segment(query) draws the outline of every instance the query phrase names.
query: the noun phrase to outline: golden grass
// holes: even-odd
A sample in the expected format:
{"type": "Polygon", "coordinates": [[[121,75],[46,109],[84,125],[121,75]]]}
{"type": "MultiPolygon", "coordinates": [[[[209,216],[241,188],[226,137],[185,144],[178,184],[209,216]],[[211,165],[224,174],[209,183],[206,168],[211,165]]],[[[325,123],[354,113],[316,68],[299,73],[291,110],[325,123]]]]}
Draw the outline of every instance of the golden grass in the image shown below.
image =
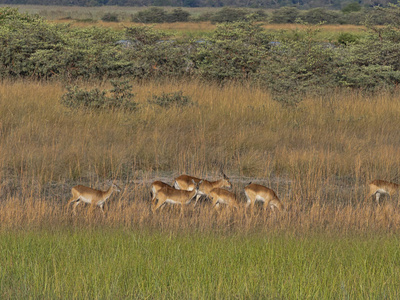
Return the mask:
{"type": "Polygon", "coordinates": [[[288,228],[301,231],[318,230],[399,230],[400,216],[396,195],[380,209],[375,207],[370,199],[366,200],[366,183],[373,178],[399,181],[398,174],[400,157],[398,131],[396,124],[400,124],[400,105],[395,95],[383,94],[367,97],[358,93],[337,92],[323,97],[306,99],[296,108],[287,108],[272,100],[268,91],[240,84],[231,84],[224,87],[196,81],[143,82],[134,85],[134,91],[142,109],[134,113],[71,111],[60,104],[59,100],[65,90],[60,83],[22,82],[4,82],[0,84],[0,222],[3,227],[14,227],[25,223],[32,227],[47,224],[101,224],[109,226],[159,227],[164,229],[229,230],[284,230],[288,228]],[[149,212],[150,181],[161,179],[169,183],[179,174],[184,173],[217,180],[221,166],[231,179],[234,189],[244,206],[243,187],[251,181],[273,188],[287,208],[286,212],[280,214],[256,212],[253,218],[242,209],[235,215],[226,210],[219,216],[206,205],[198,209],[188,208],[183,219],[177,213],[166,210],[153,215],[149,212]],[[114,180],[124,189],[123,193],[113,195],[109,202],[109,210],[105,219],[96,211],[89,217],[83,205],[78,210],[78,217],[74,218],[65,209],[72,185],[79,184],[106,189],[108,180],[114,180]],[[183,109],[175,108],[167,110],[146,103],[149,96],[180,90],[197,104],[183,109]]]}
{"type": "MultiPolygon", "coordinates": [[[[81,28],[93,26],[116,29],[117,30],[122,30],[127,27],[134,26],[151,26],[156,29],[167,31],[178,34],[186,33],[195,34],[200,34],[214,31],[217,27],[217,25],[210,22],[186,22],[166,23],[162,23],[147,25],[127,21],[117,22],[109,22],[97,21],[94,23],[88,22],[84,22],[77,20],[53,20],[52,23],[61,24],[69,24],[73,27],[81,28]]],[[[367,31],[366,26],[350,25],[321,25],[317,27],[320,31],[319,35],[325,36],[330,34],[335,35],[345,32],[350,32],[354,34],[361,34],[367,31]]],[[[295,24],[264,24],[262,27],[271,32],[282,31],[305,30],[309,25],[295,24]]]]}

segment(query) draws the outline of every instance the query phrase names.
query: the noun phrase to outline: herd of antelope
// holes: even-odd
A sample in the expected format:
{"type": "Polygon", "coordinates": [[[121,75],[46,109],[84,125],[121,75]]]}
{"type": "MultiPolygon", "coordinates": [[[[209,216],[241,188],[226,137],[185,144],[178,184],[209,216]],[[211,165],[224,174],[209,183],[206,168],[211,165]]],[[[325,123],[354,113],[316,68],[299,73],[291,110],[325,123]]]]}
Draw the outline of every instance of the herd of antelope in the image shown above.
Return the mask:
{"type": "MultiPolygon", "coordinates": [[[[234,193],[225,188],[231,189],[232,185],[227,176],[222,172],[223,178],[215,181],[211,181],[187,175],[182,175],[176,178],[171,186],[163,181],[154,181],[151,185],[151,209],[154,212],[168,204],[176,204],[180,205],[182,214],[185,206],[189,204],[194,200],[195,207],[201,197],[207,197],[211,202],[213,208],[217,209],[221,205],[239,209],[239,200],[234,193]]],[[[99,207],[104,215],[104,204],[114,191],[120,192],[120,188],[113,183],[108,190],[104,191],[93,189],[79,184],[71,189],[72,197],[69,201],[67,206],[74,202],[73,214],[76,214],[76,207],[81,201],[88,204],[99,207]]],[[[253,209],[255,202],[263,202],[263,209],[268,209],[281,211],[284,210],[284,206],[275,192],[271,189],[262,185],[250,183],[243,189],[247,199],[246,208],[250,207],[253,209]]],[[[369,189],[368,198],[374,197],[377,204],[379,205],[381,196],[384,195],[390,197],[399,191],[400,185],[392,182],[381,180],[373,180],[369,185],[369,189]]]]}

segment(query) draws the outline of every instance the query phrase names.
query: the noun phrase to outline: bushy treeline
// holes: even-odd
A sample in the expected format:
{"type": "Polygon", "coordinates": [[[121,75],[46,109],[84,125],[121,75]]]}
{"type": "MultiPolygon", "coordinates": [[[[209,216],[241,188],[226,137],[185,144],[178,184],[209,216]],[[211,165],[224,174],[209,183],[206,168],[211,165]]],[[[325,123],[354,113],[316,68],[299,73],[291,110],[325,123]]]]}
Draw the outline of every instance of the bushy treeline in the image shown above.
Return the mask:
{"type": "MultiPolygon", "coordinates": [[[[349,0],[217,0],[219,1],[211,0],[0,0],[0,4],[15,4],[38,5],[49,5],[72,6],[101,6],[105,5],[130,6],[164,6],[187,7],[215,7],[232,6],[241,7],[264,8],[277,8],[285,6],[293,6],[305,8],[320,7],[327,7],[339,9],[348,4],[349,0]]],[[[380,6],[385,6],[391,3],[396,3],[396,1],[390,0],[362,0],[353,2],[370,7],[379,5],[380,6]]]]}
{"type": "MultiPolygon", "coordinates": [[[[165,23],[195,21],[210,21],[214,23],[245,21],[266,21],[272,23],[296,23],[299,19],[310,24],[317,24],[321,23],[330,24],[353,24],[358,25],[363,22],[368,18],[369,22],[376,25],[384,25],[392,22],[392,17],[383,10],[370,8],[363,8],[358,4],[349,4],[339,11],[322,8],[317,8],[306,10],[300,10],[295,7],[285,7],[275,10],[271,13],[267,13],[266,10],[261,9],[257,10],[252,10],[241,8],[225,7],[213,13],[207,12],[199,15],[193,16],[187,11],[181,8],[177,8],[169,12],[163,8],[153,7],[138,12],[132,16],[131,21],[141,23],[165,23]]],[[[105,14],[109,17],[103,17],[103,21],[110,21],[109,14],[105,14]]],[[[118,17],[115,15],[114,20],[118,17]]]]}
{"type": "Polygon", "coordinates": [[[371,27],[369,33],[362,37],[356,38],[350,34],[342,35],[336,43],[328,43],[322,42],[316,38],[317,27],[311,27],[303,31],[270,33],[257,24],[246,21],[220,24],[210,37],[198,41],[174,39],[162,32],[148,27],[130,27],[123,31],[101,28],[72,28],[68,26],[49,24],[38,17],[18,13],[15,9],[5,8],[0,9],[0,74],[2,78],[60,79],[64,80],[89,79],[101,79],[125,77],[129,79],[142,79],[171,77],[182,78],[201,78],[205,80],[224,82],[233,80],[245,81],[263,86],[273,91],[282,102],[297,102],[303,93],[326,91],[329,88],[355,88],[365,90],[389,89],[397,87],[400,81],[400,34],[395,25],[400,24],[400,8],[396,5],[384,11],[392,16],[393,24],[387,27],[371,27]]]}

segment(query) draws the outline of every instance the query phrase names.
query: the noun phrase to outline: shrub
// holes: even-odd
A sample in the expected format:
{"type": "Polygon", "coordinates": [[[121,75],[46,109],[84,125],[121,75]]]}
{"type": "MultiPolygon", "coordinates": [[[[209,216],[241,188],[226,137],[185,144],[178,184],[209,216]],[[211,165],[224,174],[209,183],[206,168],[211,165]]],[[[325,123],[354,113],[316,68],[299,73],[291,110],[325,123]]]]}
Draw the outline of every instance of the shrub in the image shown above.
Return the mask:
{"type": "Polygon", "coordinates": [[[190,14],[189,12],[185,11],[180,8],[175,8],[171,13],[167,14],[166,18],[166,22],[172,23],[175,22],[187,22],[189,18],[190,14]]]}
{"type": "Polygon", "coordinates": [[[224,7],[217,12],[211,17],[211,21],[216,23],[231,22],[242,21],[246,19],[246,15],[248,14],[246,10],[237,8],[224,7]]]}
{"type": "Polygon", "coordinates": [[[131,93],[132,86],[126,81],[111,81],[113,88],[110,90],[100,90],[96,88],[89,91],[83,90],[76,86],[71,87],[67,87],[67,93],[64,94],[61,99],[62,104],[70,108],[84,108],[92,110],[105,109],[119,109],[131,111],[135,110],[138,104],[133,101],[134,94],[131,93]],[[111,93],[111,97],[107,95],[111,93]]]}
{"type": "Polygon", "coordinates": [[[125,35],[128,40],[134,40],[139,42],[142,44],[146,45],[153,44],[160,40],[169,36],[167,33],[161,31],[155,30],[153,28],[146,26],[132,26],[125,29],[125,35]]]}
{"type": "Polygon", "coordinates": [[[164,108],[169,108],[173,106],[178,107],[182,107],[194,104],[189,96],[184,96],[182,91],[178,91],[180,92],[166,93],[162,93],[162,95],[158,96],[157,95],[153,95],[151,99],[148,99],[148,103],[157,105],[164,108]]]}
{"type": "Polygon", "coordinates": [[[202,13],[197,16],[192,16],[191,19],[192,21],[196,22],[211,21],[213,16],[214,16],[214,14],[210,12],[206,12],[202,13]]]}
{"type": "Polygon", "coordinates": [[[338,42],[339,44],[348,45],[352,43],[354,43],[358,40],[357,36],[354,35],[350,33],[346,32],[345,33],[341,33],[338,38],[338,42]]]}
{"type": "Polygon", "coordinates": [[[353,12],[357,12],[361,10],[362,9],[361,5],[357,2],[354,2],[350,3],[344,6],[341,11],[346,14],[347,13],[353,12]]]}
{"type": "Polygon", "coordinates": [[[262,61],[267,54],[270,38],[258,24],[246,22],[236,22],[220,24],[208,43],[203,43],[195,54],[194,58],[198,73],[203,77],[212,80],[223,81],[229,79],[245,79],[256,73],[262,61]]]}
{"type": "Polygon", "coordinates": [[[316,24],[324,22],[330,24],[338,23],[339,21],[339,15],[338,13],[333,11],[329,11],[323,8],[314,8],[316,9],[311,9],[304,13],[301,17],[302,20],[310,24],[316,24]]]}
{"type": "Polygon", "coordinates": [[[295,22],[299,15],[299,11],[297,8],[293,7],[284,7],[274,11],[272,14],[271,21],[273,23],[295,23],[295,22]]]}
{"type": "Polygon", "coordinates": [[[258,21],[262,21],[267,20],[268,16],[267,12],[263,9],[258,9],[257,11],[253,13],[249,16],[247,18],[251,20],[258,21]]]}
{"type": "Polygon", "coordinates": [[[106,15],[105,13],[101,19],[102,21],[107,22],[119,22],[118,15],[115,13],[106,13],[106,15]]]}
{"type": "Polygon", "coordinates": [[[167,15],[164,9],[156,7],[152,7],[148,9],[138,12],[132,16],[132,22],[143,23],[162,23],[166,21],[167,17],[167,15]]]}

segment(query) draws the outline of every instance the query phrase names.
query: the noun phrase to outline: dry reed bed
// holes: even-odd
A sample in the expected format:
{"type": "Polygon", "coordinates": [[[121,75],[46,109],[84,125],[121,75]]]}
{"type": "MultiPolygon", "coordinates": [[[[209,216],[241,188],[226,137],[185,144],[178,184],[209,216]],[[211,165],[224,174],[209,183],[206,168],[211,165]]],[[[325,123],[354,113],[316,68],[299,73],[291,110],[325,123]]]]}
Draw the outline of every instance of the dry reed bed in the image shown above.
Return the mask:
{"type": "Polygon", "coordinates": [[[121,196],[116,196],[110,201],[104,217],[98,209],[91,210],[89,206],[80,205],[76,216],[71,215],[71,208],[67,208],[64,203],[60,203],[59,198],[52,201],[35,197],[20,198],[10,198],[0,204],[0,220],[2,230],[34,228],[58,228],[63,227],[78,228],[94,228],[99,227],[135,229],[179,232],[183,231],[231,233],[275,232],[289,232],[299,234],[317,233],[322,231],[327,232],[344,234],[348,233],[389,232],[400,232],[400,210],[392,205],[385,205],[379,208],[369,205],[322,205],[316,202],[308,207],[299,203],[289,203],[286,211],[279,213],[257,209],[253,212],[245,210],[244,205],[237,211],[233,211],[226,209],[219,212],[213,211],[208,203],[198,207],[189,206],[185,209],[184,216],[180,215],[180,209],[172,207],[166,208],[156,213],[150,212],[150,203],[136,198],[131,193],[125,193],[121,196]]]}
{"type": "Polygon", "coordinates": [[[338,92],[319,98],[306,99],[295,108],[284,107],[272,100],[266,91],[245,85],[235,84],[220,87],[196,81],[143,82],[135,84],[134,91],[142,109],[134,113],[70,111],[58,102],[65,90],[60,83],[12,82],[3,81],[0,85],[0,221],[3,227],[17,227],[24,223],[34,226],[65,224],[90,224],[171,229],[188,228],[199,230],[283,230],[288,228],[301,231],[327,229],[339,231],[381,229],[397,230],[399,226],[399,214],[395,197],[384,208],[378,209],[365,199],[367,182],[374,178],[398,181],[400,106],[397,95],[383,94],[366,97],[361,94],[338,92]],[[225,211],[219,216],[206,205],[199,210],[188,208],[183,220],[177,213],[165,211],[154,215],[150,214],[148,203],[150,181],[161,178],[171,183],[174,176],[184,173],[218,180],[220,166],[232,179],[235,192],[244,200],[242,189],[250,181],[264,184],[276,190],[288,210],[279,215],[257,212],[252,218],[242,210],[235,215],[225,211]],[[96,212],[88,216],[84,207],[80,208],[78,217],[74,218],[64,210],[71,187],[77,183],[104,189],[111,178],[124,188],[124,193],[111,197],[107,216],[103,218],[96,212]],[[175,108],[167,110],[146,103],[149,95],[179,90],[190,97],[197,105],[181,109],[175,108]]]}

